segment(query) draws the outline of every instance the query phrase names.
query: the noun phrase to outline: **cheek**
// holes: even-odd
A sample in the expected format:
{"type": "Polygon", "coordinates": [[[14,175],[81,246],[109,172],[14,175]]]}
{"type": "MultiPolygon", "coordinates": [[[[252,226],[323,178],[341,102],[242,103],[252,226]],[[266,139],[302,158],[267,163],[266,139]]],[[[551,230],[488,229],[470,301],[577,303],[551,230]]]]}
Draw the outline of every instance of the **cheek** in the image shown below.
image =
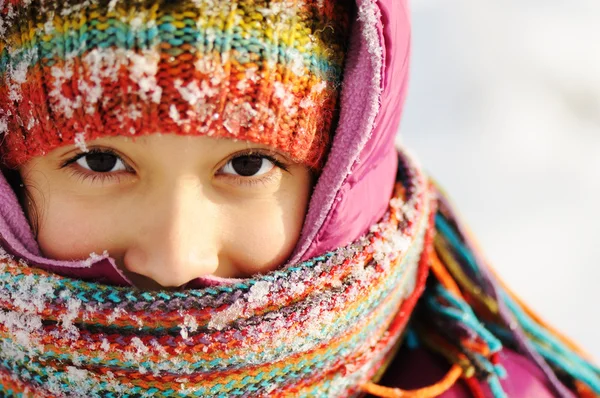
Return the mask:
{"type": "Polygon", "coordinates": [[[269,272],[281,266],[292,253],[300,236],[307,208],[309,193],[307,189],[294,191],[295,192],[255,206],[251,209],[247,209],[229,222],[228,230],[233,232],[229,234],[227,252],[230,256],[231,261],[239,272],[244,275],[269,272]]]}
{"type": "Polygon", "coordinates": [[[71,197],[67,198],[55,195],[47,197],[41,209],[36,206],[39,218],[38,227],[38,243],[43,254],[48,257],[59,260],[71,260],[88,258],[91,252],[102,253],[105,249],[112,253],[111,247],[106,246],[106,243],[111,241],[111,224],[108,217],[101,215],[112,214],[101,207],[85,205],[75,200],[71,197]]]}

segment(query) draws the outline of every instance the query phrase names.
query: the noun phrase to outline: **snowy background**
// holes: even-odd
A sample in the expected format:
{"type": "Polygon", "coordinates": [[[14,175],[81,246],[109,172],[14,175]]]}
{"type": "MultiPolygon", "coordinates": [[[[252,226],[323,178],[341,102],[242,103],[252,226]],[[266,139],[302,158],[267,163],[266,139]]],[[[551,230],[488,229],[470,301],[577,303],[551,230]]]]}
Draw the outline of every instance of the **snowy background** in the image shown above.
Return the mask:
{"type": "Polygon", "coordinates": [[[600,0],[412,0],[413,30],[413,53],[410,88],[401,129],[401,140],[416,153],[425,167],[446,189],[476,236],[490,262],[512,288],[543,317],[584,347],[596,361],[600,359],[600,0]]]}

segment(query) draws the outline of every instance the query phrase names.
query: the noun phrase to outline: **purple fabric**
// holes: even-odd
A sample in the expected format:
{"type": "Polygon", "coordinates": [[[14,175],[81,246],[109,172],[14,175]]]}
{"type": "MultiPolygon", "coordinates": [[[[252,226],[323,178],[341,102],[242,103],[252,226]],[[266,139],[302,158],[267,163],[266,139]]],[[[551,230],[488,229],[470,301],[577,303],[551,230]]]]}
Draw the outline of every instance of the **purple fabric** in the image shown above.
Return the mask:
{"type": "Polygon", "coordinates": [[[38,245],[15,194],[2,174],[0,172],[0,237],[6,242],[8,246],[17,249],[19,253],[29,253],[36,255],[40,255],[38,245]]]}
{"type": "MultiPolygon", "coordinates": [[[[442,379],[450,367],[443,358],[423,349],[410,350],[403,347],[395,358],[379,384],[390,387],[395,387],[408,390],[426,387],[442,379]]],[[[500,354],[500,362],[507,372],[507,377],[500,381],[508,397],[515,398],[545,398],[556,397],[553,386],[547,380],[543,372],[525,357],[515,352],[505,348],[500,354]]],[[[469,398],[473,396],[463,382],[459,382],[439,397],[446,398],[469,398]]],[[[480,384],[486,397],[492,397],[491,393],[487,385],[480,384]]],[[[566,397],[574,397],[568,391],[566,397]]]]}
{"type": "Polygon", "coordinates": [[[313,194],[302,234],[290,263],[294,263],[344,245],[359,237],[384,213],[387,206],[387,199],[392,192],[397,163],[397,156],[394,149],[394,140],[398,129],[406,92],[410,43],[410,25],[405,1],[391,0],[375,2],[367,0],[358,0],[358,23],[354,24],[344,73],[340,119],[328,161],[313,194]]]}

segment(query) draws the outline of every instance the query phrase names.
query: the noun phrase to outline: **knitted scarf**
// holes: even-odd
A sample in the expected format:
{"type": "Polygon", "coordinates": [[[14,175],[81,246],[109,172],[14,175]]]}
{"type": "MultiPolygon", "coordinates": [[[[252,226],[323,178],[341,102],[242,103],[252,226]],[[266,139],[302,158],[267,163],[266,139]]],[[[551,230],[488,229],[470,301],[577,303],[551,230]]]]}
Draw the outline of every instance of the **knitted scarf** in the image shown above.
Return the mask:
{"type": "Polygon", "coordinates": [[[506,376],[497,356],[503,345],[509,345],[538,364],[559,396],[567,396],[565,385],[582,397],[592,397],[600,393],[600,372],[571,344],[542,323],[491,275],[443,196],[410,159],[401,156],[395,193],[385,217],[354,243],[308,261],[227,286],[181,291],[143,291],[70,279],[35,268],[5,252],[0,252],[0,391],[2,396],[69,397],[201,397],[262,396],[338,397],[357,396],[367,392],[383,397],[435,397],[462,378],[476,397],[483,397],[481,386],[486,384],[494,397],[506,396],[498,379],[506,376]],[[398,347],[403,332],[408,346],[422,344],[446,356],[453,367],[439,383],[421,390],[405,391],[375,385],[398,347]]]}
{"type": "Polygon", "coordinates": [[[142,291],[127,287],[115,287],[65,278],[33,267],[4,253],[0,261],[0,391],[5,395],[101,397],[124,396],[202,397],[261,396],[353,396],[367,382],[388,358],[424,285],[428,251],[433,239],[431,187],[423,175],[408,163],[402,175],[411,177],[400,181],[385,217],[364,236],[346,247],[302,263],[232,285],[182,291],[142,291]]]}

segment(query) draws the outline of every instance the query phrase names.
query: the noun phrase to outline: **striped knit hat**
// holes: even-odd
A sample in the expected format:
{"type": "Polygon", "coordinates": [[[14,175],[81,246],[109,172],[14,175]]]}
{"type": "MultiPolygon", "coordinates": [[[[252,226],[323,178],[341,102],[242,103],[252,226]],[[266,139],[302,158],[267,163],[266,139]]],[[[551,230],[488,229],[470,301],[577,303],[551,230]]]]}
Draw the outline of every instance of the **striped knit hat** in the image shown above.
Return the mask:
{"type": "Polygon", "coordinates": [[[74,144],[84,147],[85,141],[108,136],[137,136],[156,133],[169,133],[233,138],[268,145],[313,168],[320,167],[327,149],[340,83],[349,24],[348,8],[334,0],[10,0],[0,3],[0,154],[3,165],[14,167],[63,145],[74,144]]]}

